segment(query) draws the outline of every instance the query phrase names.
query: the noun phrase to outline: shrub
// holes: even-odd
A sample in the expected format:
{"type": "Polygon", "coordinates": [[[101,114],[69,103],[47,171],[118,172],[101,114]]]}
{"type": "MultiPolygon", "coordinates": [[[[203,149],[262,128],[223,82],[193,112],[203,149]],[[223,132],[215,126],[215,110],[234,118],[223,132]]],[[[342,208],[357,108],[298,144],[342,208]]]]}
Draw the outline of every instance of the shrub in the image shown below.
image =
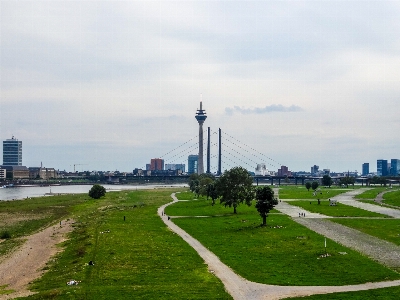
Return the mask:
{"type": "Polygon", "coordinates": [[[89,196],[94,199],[98,199],[105,195],[106,194],[106,190],[103,186],[96,184],[94,185],[93,185],[89,192],[89,196]]]}

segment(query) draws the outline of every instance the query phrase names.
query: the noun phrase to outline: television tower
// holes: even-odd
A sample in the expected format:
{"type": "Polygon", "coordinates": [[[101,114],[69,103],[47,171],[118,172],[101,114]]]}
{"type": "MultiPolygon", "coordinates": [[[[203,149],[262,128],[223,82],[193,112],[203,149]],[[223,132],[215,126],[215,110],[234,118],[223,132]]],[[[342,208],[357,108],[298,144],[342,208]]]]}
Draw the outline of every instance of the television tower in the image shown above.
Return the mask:
{"type": "MultiPolygon", "coordinates": [[[[196,114],[195,117],[197,120],[199,124],[199,146],[198,165],[198,172],[196,173],[200,174],[204,173],[203,154],[203,124],[207,117],[206,114],[205,110],[202,109],[202,102],[201,100],[200,102],[200,109],[198,109],[196,114]]],[[[201,95],[201,99],[202,101],[202,96],[201,95]]]]}

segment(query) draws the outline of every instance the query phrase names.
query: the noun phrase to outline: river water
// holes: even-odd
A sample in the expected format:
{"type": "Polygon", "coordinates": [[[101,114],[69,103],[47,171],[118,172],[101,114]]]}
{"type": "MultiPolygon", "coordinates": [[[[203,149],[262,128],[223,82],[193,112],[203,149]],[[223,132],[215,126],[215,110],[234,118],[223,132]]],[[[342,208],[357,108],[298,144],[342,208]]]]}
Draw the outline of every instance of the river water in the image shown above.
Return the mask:
{"type": "MultiPolygon", "coordinates": [[[[11,200],[24,199],[28,197],[36,197],[48,195],[53,194],[67,194],[88,193],[92,185],[67,185],[63,186],[36,186],[20,187],[0,188],[0,201],[11,200]]],[[[176,185],[140,185],[136,186],[130,185],[107,185],[103,185],[107,191],[134,190],[143,189],[150,189],[166,187],[181,187],[188,186],[184,184],[176,185]]]]}

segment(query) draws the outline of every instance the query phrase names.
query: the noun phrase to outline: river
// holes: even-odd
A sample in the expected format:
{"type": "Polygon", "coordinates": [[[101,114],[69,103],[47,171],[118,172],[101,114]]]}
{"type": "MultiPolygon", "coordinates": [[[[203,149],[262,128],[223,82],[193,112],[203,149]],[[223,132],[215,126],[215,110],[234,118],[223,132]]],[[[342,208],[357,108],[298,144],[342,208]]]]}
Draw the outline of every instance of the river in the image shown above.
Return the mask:
{"type": "MultiPolygon", "coordinates": [[[[62,186],[38,186],[16,187],[0,188],[0,201],[8,200],[12,200],[23,199],[30,197],[36,197],[53,195],[62,194],[67,194],[88,193],[92,185],[68,185],[62,186]]],[[[181,187],[188,186],[184,184],[174,185],[140,185],[136,186],[130,185],[109,185],[105,184],[101,186],[105,187],[107,191],[133,190],[144,189],[150,189],[166,187],[181,187]]]]}

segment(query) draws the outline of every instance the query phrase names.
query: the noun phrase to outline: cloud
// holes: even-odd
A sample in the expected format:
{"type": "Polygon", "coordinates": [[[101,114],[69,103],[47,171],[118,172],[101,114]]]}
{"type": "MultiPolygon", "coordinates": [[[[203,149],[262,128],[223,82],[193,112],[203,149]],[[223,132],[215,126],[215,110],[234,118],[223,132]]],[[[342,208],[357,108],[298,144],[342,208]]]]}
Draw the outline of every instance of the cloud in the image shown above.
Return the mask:
{"type": "Polygon", "coordinates": [[[277,105],[275,104],[263,107],[247,108],[236,106],[235,105],[232,109],[231,107],[226,107],[225,110],[226,114],[231,115],[236,112],[238,113],[245,114],[262,114],[276,112],[298,112],[304,110],[300,107],[295,105],[288,106],[284,106],[280,104],[277,105]]]}

